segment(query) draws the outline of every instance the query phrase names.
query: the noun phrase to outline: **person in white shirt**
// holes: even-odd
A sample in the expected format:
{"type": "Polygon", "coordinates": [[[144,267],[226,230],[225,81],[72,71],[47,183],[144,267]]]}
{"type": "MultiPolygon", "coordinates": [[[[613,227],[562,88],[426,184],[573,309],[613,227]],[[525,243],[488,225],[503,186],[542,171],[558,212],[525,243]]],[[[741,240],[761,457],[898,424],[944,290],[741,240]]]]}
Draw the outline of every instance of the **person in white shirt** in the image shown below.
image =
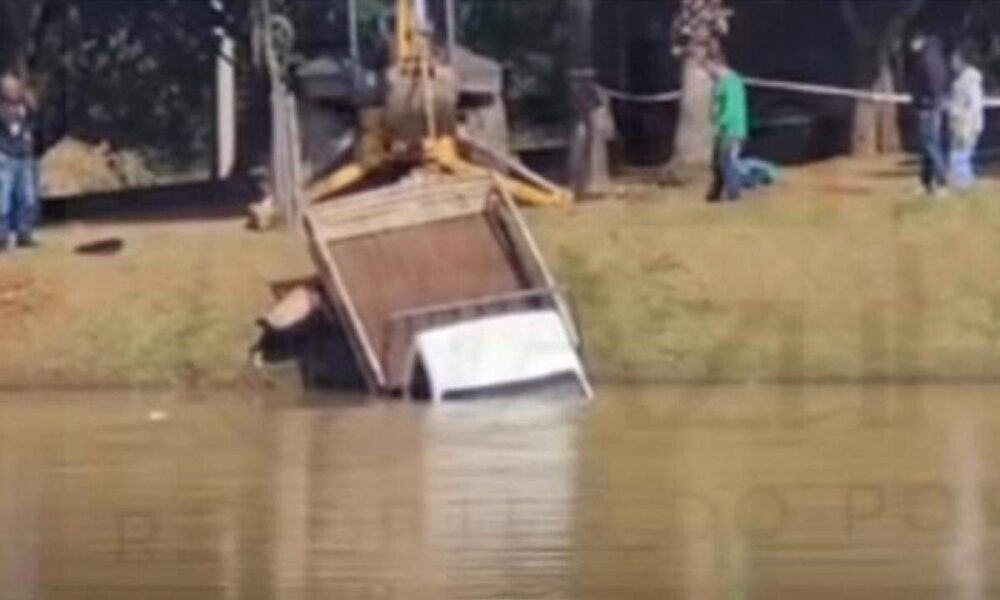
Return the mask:
{"type": "Polygon", "coordinates": [[[967,190],[975,184],[974,156],[976,148],[984,127],[984,105],[983,76],[980,70],[971,64],[963,51],[956,51],[952,57],[952,65],[955,76],[952,86],[948,106],[951,141],[949,178],[952,187],[958,190],[967,190]]]}

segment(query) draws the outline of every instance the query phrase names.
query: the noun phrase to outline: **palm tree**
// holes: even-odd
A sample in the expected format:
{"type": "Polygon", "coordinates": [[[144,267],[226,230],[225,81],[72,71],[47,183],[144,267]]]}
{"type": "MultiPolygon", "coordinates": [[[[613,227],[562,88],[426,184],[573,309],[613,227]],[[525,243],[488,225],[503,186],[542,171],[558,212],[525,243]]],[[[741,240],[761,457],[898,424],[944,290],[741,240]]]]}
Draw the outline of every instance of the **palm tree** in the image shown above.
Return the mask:
{"type": "Polygon", "coordinates": [[[672,37],[674,54],[682,59],[682,91],[672,166],[676,168],[704,165],[710,162],[712,151],[711,109],[711,79],[699,63],[709,50],[720,45],[720,40],[729,32],[729,21],[733,13],[725,0],[682,0],[682,4],[673,22],[672,37]]]}
{"type": "MultiPolygon", "coordinates": [[[[839,0],[843,20],[851,37],[853,52],[852,60],[857,84],[874,92],[891,94],[896,91],[896,82],[894,62],[898,62],[906,29],[924,6],[926,0],[887,0],[877,3],[855,0],[839,0]]],[[[892,104],[858,101],[855,107],[850,146],[851,155],[866,156],[897,152],[901,146],[897,107],[892,104]]]]}

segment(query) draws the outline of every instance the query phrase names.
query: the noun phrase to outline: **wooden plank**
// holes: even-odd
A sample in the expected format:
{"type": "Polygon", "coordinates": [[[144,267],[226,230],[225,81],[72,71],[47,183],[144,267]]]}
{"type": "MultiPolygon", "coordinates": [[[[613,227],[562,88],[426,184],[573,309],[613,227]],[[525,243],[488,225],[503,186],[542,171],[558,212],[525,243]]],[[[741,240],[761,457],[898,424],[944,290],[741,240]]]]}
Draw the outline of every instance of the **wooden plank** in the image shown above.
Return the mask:
{"type": "MultiPolygon", "coordinates": [[[[390,391],[397,377],[390,381],[389,370],[395,374],[393,357],[381,351],[384,324],[365,316],[372,312],[366,289],[375,274],[385,272],[376,281],[403,279],[413,271],[413,264],[406,266],[405,261],[410,253],[406,248],[392,248],[393,232],[420,224],[425,226],[414,232],[417,236],[430,235],[426,243],[431,247],[441,243],[427,227],[436,227],[435,221],[468,217],[483,212],[491,181],[482,177],[475,179],[462,178],[432,184],[402,185],[390,191],[377,190],[322,207],[315,207],[307,211],[304,219],[313,254],[332,304],[350,331],[349,337],[371,388],[375,391],[390,391]],[[377,237],[388,244],[388,255],[384,248],[356,262],[358,250],[349,248],[352,239],[363,230],[385,234],[377,237]],[[345,275],[343,262],[350,272],[345,275]],[[365,227],[364,222],[376,220],[365,227]]],[[[423,253],[423,268],[434,268],[441,254],[440,246],[436,251],[423,253]]]]}
{"type": "Polygon", "coordinates": [[[311,246],[326,290],[346,327],[370,384],[378,392],[398,391],[405,384],[408,354],[415,334],[428,323],[400,322],[399,316],[453,307],[453,313],[439,317],[451,322],[471,318],[482,306],[483,298],[500,298],[511,303],[507,308],[497,305],[497,311],[537,305],[537,287],[548,288],[571,336],[577,341],[576,328],[527,227],[506,191],[488,176],[400,185],[390,190],[376,190],[308,210],[305,216],[311,246]]]}
{"type": "Polygon", "coordinates": [[[468,187],[452,188],[437,188],[426,190],[405,197],[395,198],[385,201],[365,203],[361,205],[353,204],[347,204],[317,215],[320,222],[336,222],[360,216],[364,216],[394,211],[402,207],[417,207],[439,203],[465,199],[479,201],[490,193],[489,186],[477,186],[473,188],[468,187]]]}
{"type": "Polygon", "coordinates": [[[313,222],[308,214],[303,219],[310,246],[331,301],[351,341],[371,392],[383,391],[386,384],[385,373],[366,330],[359,311],[352,298],[344,278],[327,244],[321,242],[317,237],[313,222]]]}
{"type": "Polygon", "coordinates": [[[482,203],[489,192],[489,188],[484,187],[475,189],[444,190],[371,204],[346,206],[319,214],[314,213],[314,221],[324,225],[337,224],[354,219],[395,212],[404,209],[419,209],[420,207],[438,204],[443,202],[462,201],[482,203]]]}
{"type": "Polygon", "coordinates": [[[411,320],[436,314],[458,311],[467,309],[493,306],[531,299],[545,298],[552,295],[558,291],[554,288],[531,288],[506,293],[483,297],[465,299],[449,303],[428,306],[412,309],[396,311],[390,316],[393,321],[411,320]]]}
{"type": "Polygon", "coordinates": [[[482,198],[476,199],[460,197],[423,205],[415,205],[403,204],[393,210],[388,210],[379,214],[366,215],[334,223],[324,223],[318,227],[317,236],[328,243],[378,233],[385,233],[399,229],[414,227],[437,221],[452,219],[483,212],[486,201],[482,198]]]}
{"type": "Polygon", "coordinates": [[[405,373],[405,354],[409,340],[392,338],[391,315],[399,311],[513,292],[523,288],[524,284],[491,230],[485,214],[472,214],[462,218],[429,223],[417,228],[400,229],[373,236],[366,236],[328,244],[329,253],[339,268],[370,344],[384,368],[388,388],[394,389],[402,384],[405,373]]]}
{"type": "Polygon", "coordinates": [[[314,220],[320,221],[341,218],[345,215],[376,210],[380,207],[392,206],[403,202],[410,203],[419,203],[443,195],[462,195],[479,196],[487,193],[493,184],[488,178],[480,177],[472,178],[454,177],[442,182],[420,183],[403,183],[387,188],[356,194],[313,206],[309,210],[314,220]]]}

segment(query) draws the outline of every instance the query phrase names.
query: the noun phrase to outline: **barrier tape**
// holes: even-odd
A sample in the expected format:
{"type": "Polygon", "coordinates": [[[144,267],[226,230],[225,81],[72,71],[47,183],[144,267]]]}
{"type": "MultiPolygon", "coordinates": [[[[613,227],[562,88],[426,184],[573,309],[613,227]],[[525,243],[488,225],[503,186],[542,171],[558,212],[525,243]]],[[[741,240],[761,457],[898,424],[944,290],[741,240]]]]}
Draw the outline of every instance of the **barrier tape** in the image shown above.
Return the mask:
{"type": "Polygon", "coordinates": [[[808,84],[795,82],[779,81],[755,78],[745,78],[745,82],[750,86],[759,88],[819,95],[836,96],[871,102],[886,103],[907,104],[912,102],[911,96],[904,94],[895,94],[874,92],[817,84],[808,84]]]}
{"type": "MultiPolygon", "coordinates": [[[[873,92],[834,86],[757,78],[748,77],[743,80],[750,86],[760,88],[809,94],[841,97],[864,101],[885,103],[906,104],[912,103],[912,97],[907,94],[894,94],[873,92]]],[[[608,97],[622,101],[646,103],[654,103],[671,102],[679,100],[682,92],[678,90],[653,94],[632,94],[598,85],[600,91],[608,97]]],[[[1000,108],[1000,97],[986,98],[984,104],[985,108],[1000,108]]]]}
{"type": "Polygon", "coordinates": [[[656,103],[671,102],[679,100],[682,94],[680,90],[653,94],[631,94],[617,90],[610,89],[602,86],[598,86],[601,93],[611,98],[624,101],[647,103],[656,103]]]}
{"type": "Polygon", "coordinates": [[[650,94],[633,94],[599,85],[596,85],[600,93],[610,98],[623,101],[642,103],[665,103],[678,101],[683,93],[679,90],[650,94]]]}

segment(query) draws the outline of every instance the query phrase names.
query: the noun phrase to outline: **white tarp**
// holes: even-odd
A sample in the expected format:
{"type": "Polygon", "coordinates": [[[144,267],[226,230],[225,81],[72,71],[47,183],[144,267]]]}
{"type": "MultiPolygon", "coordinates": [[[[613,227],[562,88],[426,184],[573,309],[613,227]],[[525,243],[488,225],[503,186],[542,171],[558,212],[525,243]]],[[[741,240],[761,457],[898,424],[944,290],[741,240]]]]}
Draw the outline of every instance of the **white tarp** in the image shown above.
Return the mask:
{"type": "Polygon", "coordinates": [[[515,313],[463,322],[423,332],[416,337],[416,350],[425,368],[434,400],[438,401],[451,392],[476,390],[496,386],[529,382],[559,375],[571,374],[576,376],[587,396],[591,393],[582,364],[560,315],[554,311],[534,311],[515,313]]]}

